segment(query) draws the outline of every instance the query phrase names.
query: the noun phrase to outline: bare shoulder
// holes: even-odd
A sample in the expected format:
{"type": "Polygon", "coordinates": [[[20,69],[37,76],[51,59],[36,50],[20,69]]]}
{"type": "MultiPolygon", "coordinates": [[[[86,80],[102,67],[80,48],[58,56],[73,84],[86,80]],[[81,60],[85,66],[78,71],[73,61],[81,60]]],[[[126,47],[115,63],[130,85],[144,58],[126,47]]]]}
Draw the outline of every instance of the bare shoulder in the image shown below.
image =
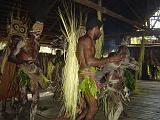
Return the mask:
{"type": "Polygon", "coordinates": [[[79,38],[79,43],[84,45],[88,44],[87,45],[91,43],[91,38],[89,36],[85,35],[79,38]]]}

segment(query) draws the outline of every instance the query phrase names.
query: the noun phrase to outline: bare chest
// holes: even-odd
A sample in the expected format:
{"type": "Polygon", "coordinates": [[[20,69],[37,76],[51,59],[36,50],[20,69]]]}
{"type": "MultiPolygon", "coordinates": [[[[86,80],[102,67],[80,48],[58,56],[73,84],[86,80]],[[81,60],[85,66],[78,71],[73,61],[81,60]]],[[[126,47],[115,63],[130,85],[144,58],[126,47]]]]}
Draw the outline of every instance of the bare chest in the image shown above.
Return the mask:
{"type": "Polygon", "coordinates": [[[34,52],[38,52],[39,50],[39,46],[34,42],[29,42],[31,41],[27,42],[23,48],[26,52],[32,52],[30,53],[34,52]]]}
{"type": "Polygon", "coordinates": [[[35,42],[31,41],[27,41],[24,46],[21,50],[20,52],[21,58],[25,59],[26,60],[32,59],[36,59],[39,53],[39,47],[35,42]]]}

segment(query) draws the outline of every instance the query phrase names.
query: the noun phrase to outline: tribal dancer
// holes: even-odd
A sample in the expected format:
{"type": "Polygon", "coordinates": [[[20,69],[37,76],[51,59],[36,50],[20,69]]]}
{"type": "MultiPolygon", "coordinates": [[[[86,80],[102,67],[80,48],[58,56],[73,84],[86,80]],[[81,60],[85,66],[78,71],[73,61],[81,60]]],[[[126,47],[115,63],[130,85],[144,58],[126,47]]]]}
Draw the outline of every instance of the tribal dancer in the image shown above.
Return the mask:
{"type": "MultiPolygon", "coordinates": [[[[14,50],[12,50],[9,59],[14,63],[16,63],[19,69],[18,75],[17,75],[21,81],[23,81],[27,79],[28,80],[27,85],[28,83],[30,87],[29,87],[32,94],[32,101],[30,111],[30,120],[34,120],[35,114],[36,114],[37,106],[39,98],[39,86],[43,88],[43,89],[47,87],[48,81],[45,81],[46,79],[42,73],[42,72],[38,65],[37,57],[39,53],[39,42],[38,42],[43,29],[43,23],[39,22],[37,22],[33,25],[32,30],[33,31],[30,31],[28,36],[24,39],[20,37],[19,36],[19,41],[16,46],[14,50]]],[[[25,104],[26,94],[27,94],[26,91],[25,85],[23,88],[22,86],[21,92],[23,104],[25,104]]]]}
{"type": "MultiPolygon", "coordinates": [[[[123,110],[123,106],[122,101],[130,101],[129,96],[129,90],[126,85],[126,79],[124,75],[124,72],[126,68],[129,68],[134,70],[138,70],[138,66],[137,62],[130,58],[129,53],[129,51],[127,47],[125,46],[120,46],[118,50],[118,52],[112,53],[109,54],[109,58],[110,57],[114,56],[118,54],[123,56],[126,58],[122,61],[114,63],[110,63],[105,66],[104,67],[101,74],[98,75],[105,74],[107,73],[107,80],[103,88],[102,89],[100,99],[102,99],[103,103],[105,107],[104,108],[105,115],[107,116],[108,120],[118,120],[119,117],[123,110]]],[[[100,77],[101,76],[97,77],[100,78],[100,77]]]]}
{"type": "Polygon", "coordinates": [[[78,44],[77,47],[77,57],[80,67],[79,73],[80,81],[80,88],[83,99],[84,100],[86,104],[86,108],[83,109],[80,115],[81,116],[78,116],[77,120],[84,120],[82,119],[89,120],[93,120],[96,113],[98,109],[97,93],[99,89],[100,86],[98,81],[96,81],[96,68],[94,67],[104,65],[108,63],[113,62],[119,61],[122,59],[120,55],[115,56],[110,58],[106,58],[100,59],[95,58],[95,50],[94,43],[100,36],[101,35],[100,28],[102,25],[101,21],[97,20],[99,19],[94,18],[87,21],[86,27],[86,31],[87,31],[85,35],[79,38],[78,44]]]}
{"type": "Polygon", "coordinates": [[[5,112],[5,108],[6,100],[7,98],[18,97],[20,92],[19,89],[19,85],[18,81],[15,81],[16,71],[17,67],[16,63],[15,63],[12,61],[10,59],[11,52],[15,49],[17,44],[20,40],[20,38],[22,39],[26,38],[28,28],[27,24],[23,21],[23,23],[21,20],[17,19],[14,19],[12,16],[10,23],[7,27],[8,36],[7,39],[8,40],[6,46],[3,51],[4,51],[3,55],[2,64],[0,65],[1,71],[0,71],[2,76],[0,86],[0,102],[1,100],[5,101],[2,108],[2,112],[5,112]]]}
{"type": "MultiPolygon", "coordinates": [[[[7,70],[4,70],[1,82],[7,82],[4,80],[12,79],[14,76],[13,71],[16,71],[16,67],[18,67],[18,72],[16,76],[20,79],[21,84],[19,85],[24,85],[26,86],[22,87],[17,86],[20,88],[21,95],[20,95],[22,99],[21,100],[23,104],[25,104],[27,100],[26,83],[29,88],[32,94],[32,100],[30,112],[30,120],[34,120],[36,112],[38,100],[39,98],[39,87],[46,88],[48,85],[48,81],[44,75],[43,75],[41,70],[39,66],[39,63],[37,59],[39,52],[40,45],[39,44],[40,37],[42,33],[44,25],[43,23],[49,11],[52,6],[53,1],[51,0],[34,0],[30,2],[29,7],[30,7],[28,12],[31,19],[31,20],[36,21],[33,25],[31,30],[29,32],[28,25],[24,23],[27,21],[22,21],[20,20],[20,16],[17,16],[18,19],[11,19],[11,23],[8,33],[9,31],[9,39],[11,42],[10,47],[6,53],[8,62],[5,67],[5,69],[9,70],[10,72],[9,73],[5,72],[7,70]],[[14,69],[11,69],[11,65],[13,66],[14,69]],[[10,78],[7,76],[11,76],[10,78]]],[[[1,97],[1,88],[0,90],[0,99],[1,97]]],[[[21,14],[16,14],[19,15],[21,14]]]]}

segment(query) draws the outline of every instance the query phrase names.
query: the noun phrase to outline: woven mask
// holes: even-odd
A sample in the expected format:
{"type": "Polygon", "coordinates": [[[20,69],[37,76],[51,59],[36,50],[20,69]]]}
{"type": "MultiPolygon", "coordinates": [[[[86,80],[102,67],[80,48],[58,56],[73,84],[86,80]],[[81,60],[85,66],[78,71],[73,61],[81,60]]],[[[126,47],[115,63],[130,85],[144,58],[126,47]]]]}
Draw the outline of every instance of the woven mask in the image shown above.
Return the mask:
{"type": "Polygon", "coordinates": [[[19,36],[23,38],[23,40],[26,39],[27,35],[28,28],[27,24],[22,22],[21,20],[15,19],[11,19],[11,22],[9,26],[8,27],[8,35],[11,36],[15,35],[19,36]]]}

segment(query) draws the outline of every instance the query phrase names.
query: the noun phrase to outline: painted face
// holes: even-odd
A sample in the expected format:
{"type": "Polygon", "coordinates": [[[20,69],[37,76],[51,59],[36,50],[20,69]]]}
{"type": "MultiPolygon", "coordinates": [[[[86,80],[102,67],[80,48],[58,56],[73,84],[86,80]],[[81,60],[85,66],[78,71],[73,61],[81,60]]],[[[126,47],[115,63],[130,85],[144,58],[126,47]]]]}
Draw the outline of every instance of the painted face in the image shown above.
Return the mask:
{"type": "Polygon", "coordinates": [[[30,34],[32,37],[33,35],[36,40],[40,40],[41,32],[37,31],[35,32],[30,32],[30,34]]]}
{"type": "Polygon", "coordinates": [[[95,40],[99,39],[102,33],[101,34],[101,30],[97,25],[95,28],[94,34],[95,32],[94,36],[94,40],[95,40]]]}
{"type": "Polygon", "coordinates": [[[79,30],[80,36],[80,37],[85,35],[86,34],[86,30],[85,26],[83,26],[81,25],[79,30]]]}

